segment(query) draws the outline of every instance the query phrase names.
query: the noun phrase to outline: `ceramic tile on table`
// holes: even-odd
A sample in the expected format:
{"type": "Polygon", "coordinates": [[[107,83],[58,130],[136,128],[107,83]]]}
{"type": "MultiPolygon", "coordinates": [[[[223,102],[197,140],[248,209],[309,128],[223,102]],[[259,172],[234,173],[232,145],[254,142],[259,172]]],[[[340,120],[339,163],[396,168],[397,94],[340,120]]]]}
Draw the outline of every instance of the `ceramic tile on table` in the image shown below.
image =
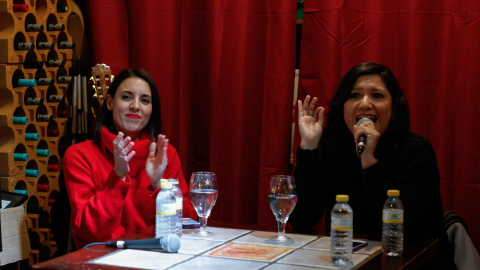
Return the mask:
{"type": "Polygon", "coordinates": [[[186,238],[182,237],[181,240],[181,246],[178,252],[182,254],[188,254],[197,255],[216,247],[224,243],[224,241],[220,241],[208,240],[200,239],[186,238]]]}
{"type": "MultiPolygon", "coordinates": [[[[305,249],[309,249],[324,250],[329,251],[330,249],[330,237],[326,236],[324,236],[303,247],[305,249]]],[[[362,248],[354,253],[357,254],[365,254],[370,255],[375,253],[379,250],[381,249],[381,242],[375,241],[367,240],[368,244],[367,247],[362,248]]],[[[361,240],[364,241],[366,240],[361,240]]]]}
{"type": "Polygon", "coordinates": [[[243,270],[247,269],[250,270],[259,269],[267,265],[267,263],[255,261],[240,260],[224,258],[210,257],[203,256],[199,256],[192,259],[177,265],[169,269],[176,270],[186,270],[199,269],[218,270],[222,270],[226,269],[231,270],[243,270]]]}
{"type": "Polygon", "coordinates": [[[271,265],[270,265],[265,268],[261,269],[264,270],[332,270],[332,268],[322,267],[302,266],[298,265],[284,264],[275,263],[271,265]]]}
{"type": "Polygon", "coordinates": [[[255,231],[234,240],[233,242],[242,243],[249,243],[265,245],[284,246],[289,247],[293,247],[298,248],[303,246],[310,242],[315,240],[318,237],[310,235],[290,234],[284,234],[293,239],[293,242],[279,243],[274,242],[269,240],[270,238],[279,235],[275,232],[255,231]]]}
{"type": "Polygon", "coordinates": [[[187,238],[194,239],[199,239],[219,241],[229,241],[240,236],[250,232],[249,230],[232,229],[212,227],[207,227],[207,232],[209,232],[213,233],[213,235],[209,235],[205,237],[201,236],[196,236],[192,235],[199,232],[199,229],[184,229],[182,234],[182,238],[189,239],[187,238]]]}
{"type": "Polygon", "coordinates": [[[325,250],[329,251],[330,249],[330,237],[324,236],[316,240],[303,247],[305,249],[312,249],[321,250],[325,250]]]}
{"type": "Polygon", "coordinates": [[[130,268],[141,269],[165,269],[174,265],[180,263],[189,259],[194,256],[184,254],[172,253],[168,253],[157,251],[136,250],[132,249],[118,251],[92,260],[88,263],[130,268]]]}
{"type": "Polygon", "coordinates": [[[331,262],[330,252],[323,250],[303,249],[299,249],[289,254],[277,261],[277,263],[288,264],[301,265],[306,266],[321,267],[337,269],[349,269],[353,267],[369,257],[369,255],[361,254],[353,254],[352,259],[352,263],[348,265],[338,265],[331,262]]]}

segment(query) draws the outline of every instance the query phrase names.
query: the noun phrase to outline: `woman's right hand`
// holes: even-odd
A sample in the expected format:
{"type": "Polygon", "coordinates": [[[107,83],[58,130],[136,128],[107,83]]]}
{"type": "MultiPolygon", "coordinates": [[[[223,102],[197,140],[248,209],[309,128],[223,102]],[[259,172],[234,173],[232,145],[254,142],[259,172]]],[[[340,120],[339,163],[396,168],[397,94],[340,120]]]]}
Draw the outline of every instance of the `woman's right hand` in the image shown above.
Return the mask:
{"type": "Polygon", "coordinates": [[[114,149],[113,153],[114,157],[114,171],[120,178],[125,179],[126,175],[129,173],[130,169],[128,163],[133,157],[135,155],[135,151],[130,151],[134,145],[129,136],[124,139],[124,134],[120,131],[117,136],[113,141],[113,145],[114,149]]]}
{"type": "Polygon", "coordinates": [[[308,94],[302,104],[302,100],[298,100],[298,126],[301,137],[300,148],[312,150],[318,147],[322,135],[324,120],[324,113],[325,109],[322,107],[315,107],[318,99],[315,96],[311,101],[311,97],[308,94]]]}

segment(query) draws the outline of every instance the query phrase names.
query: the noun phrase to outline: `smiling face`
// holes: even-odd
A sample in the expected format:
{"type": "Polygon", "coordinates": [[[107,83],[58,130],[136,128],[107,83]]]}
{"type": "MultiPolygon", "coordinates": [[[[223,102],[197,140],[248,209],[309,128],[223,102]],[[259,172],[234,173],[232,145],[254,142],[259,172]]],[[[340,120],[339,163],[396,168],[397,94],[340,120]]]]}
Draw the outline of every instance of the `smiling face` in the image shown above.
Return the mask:
{"type": "Polygon", "coordinates": [[[113,98],[109,95],[106,96],[107,108],[112,111],[114,124],[117,131],[123,132],[126,136],[130,136],[134,140],[138,139],[144,128],[148,125],[152,111],[152,99],[151,90],[147,82],[137,77],[129,77],[120,84],[113,98]]]}
{"type": "Polygon", "coordinates": [[[349,96],[348,100],[344,104],[344,120],[349,130],[353,133],[353,126],[356,125],[360,118],[370,118],[375,124],[375,128],[381,135],[387,130],[392,114],[392,98],[380,76],[376,74],[371,74],[358,77],[349,96]]]}

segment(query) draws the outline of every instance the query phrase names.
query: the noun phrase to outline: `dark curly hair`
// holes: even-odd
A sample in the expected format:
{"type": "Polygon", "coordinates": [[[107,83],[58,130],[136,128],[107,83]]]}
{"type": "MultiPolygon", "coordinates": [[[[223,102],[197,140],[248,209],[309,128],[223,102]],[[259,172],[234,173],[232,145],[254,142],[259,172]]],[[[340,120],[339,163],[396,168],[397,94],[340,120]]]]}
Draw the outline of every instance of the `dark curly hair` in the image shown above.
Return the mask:
{"type": "MultiPolygon", "coordinates": [[[[153,78],[148,72],[142,69],[125,69],[116,76],[110,85],[108,89],[107,95],[111,95],[113,99],[120,84],[128,78],[135,77],[139,78],[147,82],[151,90],[152,102],[152,113],[148,123],[144,130],[150,134],[150,140],[153,141],[161,132],[161,108],[158,90],[153,78]]],[[[103,126],[107,127],[109,131],[115,134],[118,132],[115,127],[113,121],[113,116],[112,111],[107,108],[106,102],[104,102],[101,108],[94,134],[94,140],[99,144],[101,144],[101,130],[103,126]]]]}
{"type": "Polygon", "coordinates": [[[325,129],[325,136],[322,136],[322,141],[327,140],[332,140],[342,134],[343,139],[346,136],[352,136],[344,121],[344,104],[348,99],[351,92],[356,81],[360,76],[374,74],[378,74],[384,83],[392,98],[392,116],[387,130],[384,134],[390,136],[396,141],[409,131],[410,124],[409,115],[409,109],[408,104],[398,81],[390,69],[383,65],[371,62],[366,62],[358,65],[349,70],[343,77],[339,85],[333,98],[328,103],[330,110],[327,114],[327,123],[325,129]]]}

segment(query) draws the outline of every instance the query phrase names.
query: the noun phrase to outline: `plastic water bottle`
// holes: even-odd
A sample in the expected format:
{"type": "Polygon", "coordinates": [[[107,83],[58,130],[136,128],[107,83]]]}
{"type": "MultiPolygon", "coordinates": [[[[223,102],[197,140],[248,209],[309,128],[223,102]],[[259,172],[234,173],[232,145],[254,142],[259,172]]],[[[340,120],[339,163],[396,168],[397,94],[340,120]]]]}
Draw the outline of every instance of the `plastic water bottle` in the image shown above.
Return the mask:
{"type": "Polygon", "coordinates": [[[348,203],[349,199],[348,195],[339,194],[335,197],[337,202],[334,206],[331,213],[331,257],[334,263],[342,264],[349,263],[352,258],[353,230],[353,213],[352,209],[348,203]]]}
{"type": "Polygon", "coordinates": [[[165,235],[170,233],[175,235],[177,226],[176,205],[176,199],[174,194],[172,190],[172,184],[167,182],[161,182],[161,190],[157,196],[156,201],[156,220],[155,237],[158,238],[165,235]]]}
{"type": "Polygon", "coordinates": [[[387,192],[388,198],[385,203],[383,209],[383,213],[382,218],[383,222],[382,245],[382,250],[384,255],[391,256],[401,256],[403,252],[403,242],[404,208],[402,203],[399,198],[400,194],[400,190],[388,190],[387,192]]]}
{"type": "Polygon", "coordinates": [[[176,231],[177,236],[181,237],[182,235],[182,229],[183,207],[183,195],[181,190],[178,185],[179,181],[176,179],[169,179],[169,182],[172,183],[172,190],[176,198],[176,205],[177,225],[177,233],[176,231]]]}

